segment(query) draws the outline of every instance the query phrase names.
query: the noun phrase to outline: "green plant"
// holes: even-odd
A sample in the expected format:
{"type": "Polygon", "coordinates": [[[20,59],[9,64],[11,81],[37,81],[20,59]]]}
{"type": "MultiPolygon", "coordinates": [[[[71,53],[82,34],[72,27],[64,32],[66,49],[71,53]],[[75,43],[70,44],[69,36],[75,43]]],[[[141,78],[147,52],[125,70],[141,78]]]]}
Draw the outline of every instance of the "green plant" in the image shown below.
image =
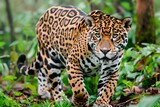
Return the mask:
{"type": "Polygon", "coordinates": [[[32,94],[33,95],[38,96],[36,85],[35,87],[34,85],[27,83],[23,84],[22,87],[26,89],[30,89],[32,94]]]}
{"type": "MultiPolygon", "coordinates": [[[[71,103],[66,100],[62,102],[56,102],[54,107],[73,107],[71,103]]],[[[51,106],[50,105],[50,107],[51,107],[51,106]]]]}
{"type": "Polygon", "coordinates": [[[4,90],[8,92],[13,89],[15,82],[15,81],[17,78],[17,77],[13,75],[9,75],[4,77],[3,76],[2,81],[5,81],[6,83],[6,90],[4,90]]]}
{"type": "Polygon", "coordinates": [[[145,96],[139,101],[141,102],[136,105],[131,105],[128,107],[160,107],[160,96],[158,95],[156,96],[145,96]]]}
{"type": "Polygon", "coordinates": [[[3,107],[20,107],[20,105],[10,98],[6,96],[2,93],[0,91],[0,106],[3,107]]]}
{"type": "Polygon", "coordinates": [[[120,69],[119,76],[118,85],[116,89],[116,91],[113,97],[113,99],[119,99],[122,95],[125,96],[126,96],[126,93],[123,92],[123,89],[129,88],[131,90],[133,86],[141,86],[141,88],[146,89],[152,86],[158,87],[159,86],[159,82],[157,78],[158,78],[157,76],[158,72],[156,71],[159,67],[160,63],[160,48],[158,45],[150,44],[143,44],[143,47],[137,46],[134,48],[127,49],[124,54],[124,55],[120,69]]]}
{"type": "Polygon", "coordinates": [[[9,69],[6,63],[3,63],[1,60],[0,62],[0,74],[4,73],[2,72],[8,73],[9,71],[9,69]]]}
{"type": "Polygon", "coordinates": [[[55,103],[53,102],[49,102],[47,99],[45,102],[38,106],[41,107],[50,107],[54,106],[55,103]]]}

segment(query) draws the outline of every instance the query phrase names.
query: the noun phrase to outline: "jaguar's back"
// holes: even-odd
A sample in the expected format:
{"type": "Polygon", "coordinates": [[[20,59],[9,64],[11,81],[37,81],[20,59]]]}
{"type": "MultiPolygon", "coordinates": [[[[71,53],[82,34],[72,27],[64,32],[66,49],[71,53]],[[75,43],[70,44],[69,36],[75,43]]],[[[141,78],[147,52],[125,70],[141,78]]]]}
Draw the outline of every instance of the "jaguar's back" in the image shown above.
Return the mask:
{"type": "Polygon", "coordinates": [[[43,48],[47,48],[47,50],[53,48],[51,49],[55,49],[63,54],[63,55],[66,59],[68,55],[69,54],[72,47],[74,41],[76,37],[77,36],[79,35],[78,26],[82,21],[86,15],[84,12],[75,7],[71,6],[55,6],[50,8],[44,13],[46,14],[42,15],[39,21],[36,26],[36,31],[39,44],[43,48]]]}

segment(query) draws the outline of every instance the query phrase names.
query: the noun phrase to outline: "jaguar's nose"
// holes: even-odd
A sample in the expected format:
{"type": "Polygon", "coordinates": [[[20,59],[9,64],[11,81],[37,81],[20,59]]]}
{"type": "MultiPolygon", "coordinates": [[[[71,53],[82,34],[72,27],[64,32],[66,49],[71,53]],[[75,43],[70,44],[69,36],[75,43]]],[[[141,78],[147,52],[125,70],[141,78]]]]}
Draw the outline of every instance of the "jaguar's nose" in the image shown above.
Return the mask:
{"type": "Polygon", "coordinates": [[[107,54],[111,49],[103,48],[104,49],[100,49],[103,54],[107,54]]]}

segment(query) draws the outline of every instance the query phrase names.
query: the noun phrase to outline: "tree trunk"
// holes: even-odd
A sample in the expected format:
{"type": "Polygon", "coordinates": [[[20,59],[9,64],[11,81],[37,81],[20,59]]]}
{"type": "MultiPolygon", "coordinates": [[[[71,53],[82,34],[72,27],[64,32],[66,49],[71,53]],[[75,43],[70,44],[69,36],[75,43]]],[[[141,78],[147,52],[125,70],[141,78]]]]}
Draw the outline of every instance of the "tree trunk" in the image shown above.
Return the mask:
{"type": "Polygon", "coordinates": [[[13,42],[15,40],[14,31],[13,20],[11,11],[10,7],[10,3],[9,0],[4,0],[6,4],[6,9],[8,21],[10,29],[11,42],[13,42]]]}
{"type": "Polygon", "coordinates": [[[154,7],[153,0],[136,0],[136,14],[137,18],[136,29],[136,40],[137,44],[146,43],[155,43],[156,38],[155,35],[155,26],[154,11],[154,7]]]}

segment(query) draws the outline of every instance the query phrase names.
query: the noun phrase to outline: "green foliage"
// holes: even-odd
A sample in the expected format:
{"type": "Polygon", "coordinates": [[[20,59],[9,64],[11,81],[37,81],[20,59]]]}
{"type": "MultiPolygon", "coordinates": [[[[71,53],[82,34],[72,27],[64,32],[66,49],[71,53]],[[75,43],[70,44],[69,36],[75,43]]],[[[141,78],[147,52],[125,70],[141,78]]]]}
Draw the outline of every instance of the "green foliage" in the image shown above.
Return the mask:
{"type": "Polygon", "coordinates": [[[38,106],[41,107],[51,107],[55,105],[55,103],[53,102],[49,102],[47,99],[45,102],[38,106]]]}
{"type": "Polygon", "coordinates": [[[17,78],[18,77],[14,76],[9,75],[4,77],[3,76],[2,81],[5,81],[6,83],[6,90],[4,91],[9,91],[13,89],[15,82],[15,81],[17,78]]]}
{"type": "Polygon", "coordinates": [[[35,103],[31,103],[31,100],[35,99],[33,98],[35,97],[31,96],[26,99],[20,100],[19,103],[22,104],[26,105],[30,107],[33,105],[35,105],[35,103]]]}
{"type": "Polygon", "coordinates": [[[160,60],[160,50],[159,45],[149,44],[143,44],[143,47],[137,46],[135,48],[131,48],[125,51],[124,55],[120,69],[118,84],[117,88],[116,89],[115,96],[114,94],[113,99],[119,98],[122,95],[126,96],[125,95],[127,94],[123,92],[123,89],[127,88],[131,89],[132,87],[132,86],[136,85],[137,86],[141,84],[142,86],[142,88],[146,89],[150,87],[151,86],[159,87],[159,81],[155,79],[155,81],[151,78],[154,78],[156,73],[156,69],[158,69],[160,63],[159,58],[160,60]]]}
{"type": "Polygon", "coordinates": [[[18,56],[16,51],[15,48],[16,48],[18,52],[22,53],[27,52],[27,58],[31,58],[32,57],[36,54],[37,46],[37,42],[35,42],[36,40],[36,38],[32,39],[34,40],[28,41],[27,38],[24,42],[24,40],[17,40],[11,43],[10,46],[11,47],[13,47],[15,49],[11,52],[15,53],[10,55],[11,56],[15,56],[17,59],[19,57],[16,57],[17,55],[18,56]]]}
{"type": "Polygon", "coordinates": [[[0,43],[0,48],[4,48],[3,47],[6,43],[2,41],[0,43]]]}
{"type": "Polygon", "coordinates": [[[67,74],[65,69],[62,73],[61,77],[62,79],[63,84],[66,86],[70,85],[69,84],[69,83],[68,79],[67,74]]]}
{"type": "Polygon", "coordinates": [[[6,96],[2,93],[0,91],[0,106],[3,107],[20,107],[20,105],[10,98],[6,96]]]}
{"type": "Polygon", "coordinates": [[[0,61],[0,73],[1,75],[2,71],[9,72],[9,68],[8,68],[7,64],[0,61]]]}
{"type": "Polygon", "coordinates": [[[14,96],[20,96],[24,93],[15,91],[14,93],[13,91],[14,96]]]}
{"type": "Polygon", "coordinates": [[[71,96],[72,95],[72,91],[70,87],[67,74],[66,70],[64,70],[61,75],[61,77],[64,88],[66,88],[65,93],[66,95],[71,96]]]}
{"type": "MultiPolygon", "coordinates": [[[[160,81],[156,81],[155,87],[158,88],[160,88],[160,81]]],[[[154,85],[153,84],[153,86],[154,86],[154,85]]]]}
{"type": "MultiPolygon", "coordinates": [[[[62,102],[50,102],[47,100],[39,105],[38,106],[41,107],[73,107],[71,103],[69,102],[67,101],[69,100],[65,100],[62,102]]],[[[32,107],[36,107],[36,106],[32,106],[32,107]]]]}
{"type": "Polygon", "coordinates": [[[124,2],[126,1],[122,2],[121,1],[121,5],[124,9],[128,10],[132,10],[131,9],[129,2],[124,2]]]}
{"type": "Polygon", "coordinates": [[[56,102],[54,107],[73,107],[71,103],[67,101],[62,101],[64,102],[56,102]]]}
{"type": "MultiPolygon", "coordinates": [[[[92,95],[98,90],[95,90],[95,85],[97,87],[98,80],[97,82],[95,79],[91,78],[85,78],[84,84],[85,82],[86,88],[87,90],[90,95],[92,95]],[[94,82],[94,83],[93,84],[93,82],[94,82]]],[[[97,89],[97,88],[96,87],[96,89],[97,89]]]]}
{"type": "Polygon", "coordinates": [[[38,95],[37,92],[36,86],[28,83],[26,83],[21,86],[26,89],[30,89],[32,94],[34,95],[38,95]]]}
{"type": "Polygon", "coordinates": [[[5,76],[3,79],[3,81],[14,81],[16,78],[16,76],[5,76]]]}
{"type": "Polygon", "coordinates": [[[66,96],[65,93],[62,93],[62,95],[63,101],[60,102],[50,103],[49,107],[53,107],[51,105],[55,104],[54,105],[54,107],[73,107],[71,103],[66,96]]]}
{"type": "Polygon", "coordinates": [[[156,96],[145,96],[141,99],[140,103],[139,103],[136,105],[131,105],[128,107],[160,107],[160,96],[158,95],[156,96]]]}
{"type": "Polygon", "coordinates": [[[35,76],[31,76],[29,75],[27,76],[23,76],[24,78],[25,83],[30,83],[36,87],[37,89],[38,85],[37,86],[38,83],[38,79],[37,78],[39,77],[35,76]]]}

